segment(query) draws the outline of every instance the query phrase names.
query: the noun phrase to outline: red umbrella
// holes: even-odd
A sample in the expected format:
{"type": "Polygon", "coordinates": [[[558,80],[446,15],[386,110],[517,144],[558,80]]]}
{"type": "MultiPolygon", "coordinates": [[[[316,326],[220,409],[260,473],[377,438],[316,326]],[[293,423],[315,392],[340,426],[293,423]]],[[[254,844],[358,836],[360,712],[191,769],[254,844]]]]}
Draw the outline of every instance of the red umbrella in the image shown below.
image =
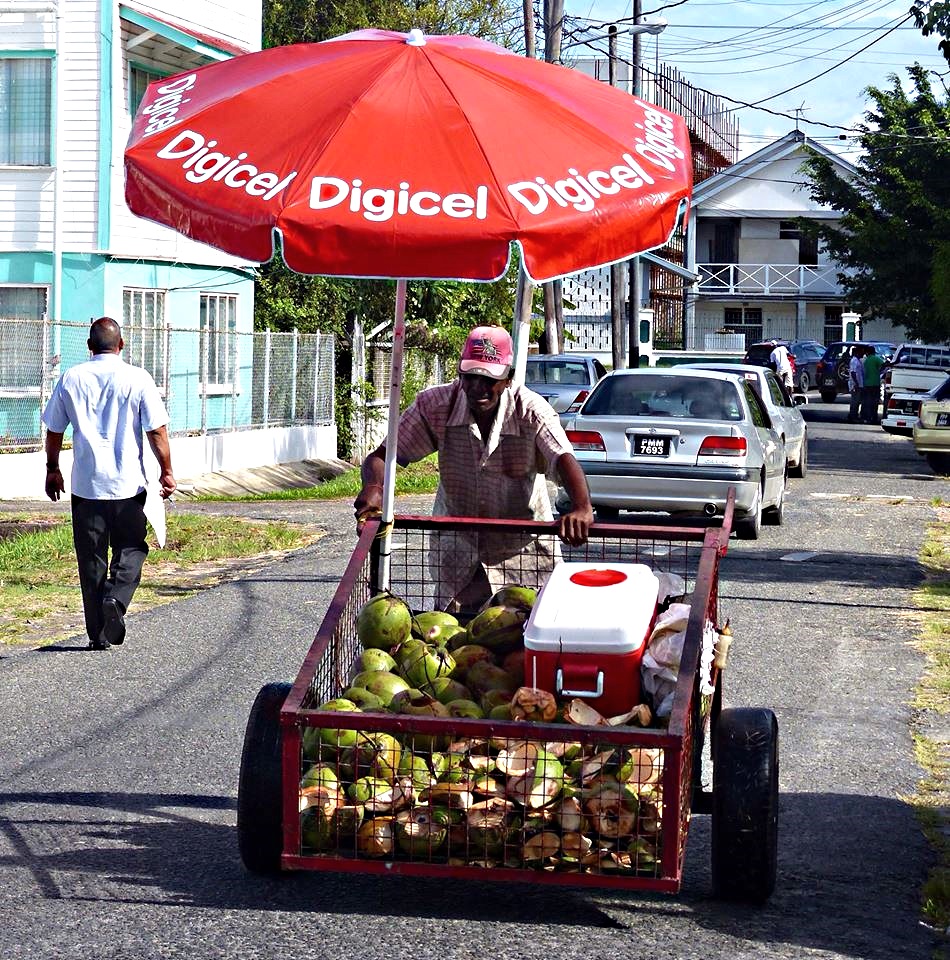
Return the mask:
{"type": "MultiPolygon", "coordinates": [[[[398,279],[390,410],[399,411],[406,278],[495,280],[507,271],[512,243],[521,246],[523,273],[536,282],[615,262],[664,244],[685,211],[692,185],[688,134],[683,119],[573,70],[529,59],[477,38],[363,30],[321,43],[272,48],[151,83],[139,108],[125,155],[126,201],[133,212],[244,259],[269,261],[279,239],[286,264],[300,273],[398,279]]],[[[390,417],[384,520],[391,520],[395,470],[395,416],[390,417]]]]}

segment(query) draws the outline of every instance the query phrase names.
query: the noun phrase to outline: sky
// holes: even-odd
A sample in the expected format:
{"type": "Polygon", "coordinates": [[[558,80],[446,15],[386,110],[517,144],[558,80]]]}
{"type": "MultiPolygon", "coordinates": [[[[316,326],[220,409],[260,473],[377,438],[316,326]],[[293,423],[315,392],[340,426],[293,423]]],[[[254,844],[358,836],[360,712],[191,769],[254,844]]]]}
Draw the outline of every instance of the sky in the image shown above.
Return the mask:
{"type": "MultiPolygon", "coordinates": [[[[658,59],[677,68],[692,85],[749,104],[758,103],[772,113],[733,103],[740,128],[740,158],[795,129],[798,107],[798,126],[805,134],[853,161],[860,155],[853,130],[871,104],[864,91],[867,86],[890,87],[889,74],[897,73],[907,86],[906,66],[916,61],[942,75],[940,82],[950,85],[950,66],[937,49],[938,37],[924,38],[908,16],[910,0],[816,0],[796,3],[774,0],[640,0],[644,20],[667,19],[668,25],[658,37],[641,34],[641,61],[648,70],[658,59]]],[[[565,0],[565,33],[561,58],[607,54],[606,27],[614,21],[621,29],[632,24],[632,3],[626,0],[565,0]]],[[[632,37],[618,35],[618,56],[630,60],[632,37]]]]}

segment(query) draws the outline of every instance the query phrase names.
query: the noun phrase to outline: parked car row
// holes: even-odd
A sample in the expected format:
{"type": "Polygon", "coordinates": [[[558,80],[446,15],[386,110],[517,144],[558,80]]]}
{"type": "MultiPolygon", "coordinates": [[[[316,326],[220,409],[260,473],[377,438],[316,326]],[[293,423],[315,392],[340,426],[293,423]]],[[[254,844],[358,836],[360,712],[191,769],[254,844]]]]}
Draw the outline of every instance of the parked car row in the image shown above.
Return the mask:
{"type": "MultiPolygon", "coordinates": [[[[804,476],[807,469],[807,432],[798,405],[807,398],[792,399],[771,369],[750,365],[684,364],[669,368],[646,368],[611,371],[598,382],[576,412],[562,418],[589,487],[598,520],[615,519],[621,511],[654,512],[711,518],[723,514],[730,488],[736,492],[734,528],[739,538],[757,539],[763,523],[782,524],[784,515],[784,499],[788,475],[804,476]]],[[[559,491],[557,506],[566,507],[566,493],[559,491]]]]}
{"type": "Polygon", "coordinates": [[[769,367],[771,354],[777,345],[783,345],[787,349],[792,366],[793,385],[796,391],[806,393],[817,384],[817,366],[826,349],[824,345],[814,340],[786,340],[778,339],[757,342],[748,347],[742,361],[746,365],[769,367]]]}

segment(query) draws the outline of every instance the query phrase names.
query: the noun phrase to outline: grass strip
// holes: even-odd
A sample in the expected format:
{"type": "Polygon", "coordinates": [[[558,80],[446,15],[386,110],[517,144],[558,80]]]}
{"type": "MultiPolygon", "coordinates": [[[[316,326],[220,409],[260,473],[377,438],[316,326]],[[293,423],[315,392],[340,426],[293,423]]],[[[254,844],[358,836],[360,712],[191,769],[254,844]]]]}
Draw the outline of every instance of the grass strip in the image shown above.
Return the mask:
{"type": "MultiPolygon", "coordinates": [[[[362,487],[359,468],[354,468],[338,476],[309,487],[295,488],[270,492],[239,495],[201,495],[193,499],[200,501],[215,502],[219,501],[238,502],[316,500],[355,499],[362,487]]],[[[406,467],[396,467],[396,495],[435,494],[439,478],[436,457],[433,455],[406,467]]]]}
{"type": "MultiPolygon", "coordinates": [[[[237,561],[244,567],[249,559],[269,557],[313,543],[320,535],[314,528],[279,522],[250,521],[234,518],[181,514],[169,516],[166,544],[161,549],[152,541],[133,609],[138,611],[176,599],[225,580],[237,561]]],[[[70,519],[66,518],[44,523],[42,529],[16,534],[0,541],[0,643],[48,644],[84,632],[81,601],[70,519]]],[[[15,523],[17,519],[0,515],[3,524],[15,523]]]]}
{"type": "Polygon", "coordinates": [[[943,728],[950,709],[950,510],[935,503],[938,508],[938,521],[930,526],[919,558],[928,578],[915,597],[918,606],[926,610],[921,619],[922,627],[915,644],[925,657],[925,669],[917,687],[912,705],[919,718],[913,735],[916,759],[925,772],[914,795],[910,798],[925,836],[937,854],[937,862],[930,871],[922,889],[922,911],[925,922],[942,933],[950,930],[950,819],[947,812],[950,801],[950,743],[926,735],[927,715],[935,716],[938,721],[934,726],[943,728]]]}

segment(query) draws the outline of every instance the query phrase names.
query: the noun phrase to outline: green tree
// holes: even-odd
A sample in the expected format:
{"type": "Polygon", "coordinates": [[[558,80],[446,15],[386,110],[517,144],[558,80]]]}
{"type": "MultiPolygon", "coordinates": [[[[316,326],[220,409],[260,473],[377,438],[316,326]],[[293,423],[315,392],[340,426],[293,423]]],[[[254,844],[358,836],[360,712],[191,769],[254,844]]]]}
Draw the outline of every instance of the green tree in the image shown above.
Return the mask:
{"type": "Polygon", "coordinates": [[[934,340],[950,339],[950,192],[947,188],[950,165],[950,106],[935,95],[928,72],[917,63],[908,69],[912,88],[906,92],[896,74],[891,76],[891,89],[867,88],[877,108],[867,111],[859,140],[864,153],[856,164],[858,175],[853,181],[840,176],[829,159],[815,153],[804,164],[811,179],[811,198],[842,213],[842,219],[832,224],[803,220],[805,230],[820,237],[835,260],[847,269],[839,278],[853,307],[869,317],[888,318],[905,326],[910,336],[934,340]]]}
{"type": "Polygon", "coordinates": [[[950,0],[941,0],[937,3],[932,0],[915,0],[910,12],[914,15],[917,25],[925,37],[936,34],[942,37],[937,47],[950,63],[950,0]]]}

